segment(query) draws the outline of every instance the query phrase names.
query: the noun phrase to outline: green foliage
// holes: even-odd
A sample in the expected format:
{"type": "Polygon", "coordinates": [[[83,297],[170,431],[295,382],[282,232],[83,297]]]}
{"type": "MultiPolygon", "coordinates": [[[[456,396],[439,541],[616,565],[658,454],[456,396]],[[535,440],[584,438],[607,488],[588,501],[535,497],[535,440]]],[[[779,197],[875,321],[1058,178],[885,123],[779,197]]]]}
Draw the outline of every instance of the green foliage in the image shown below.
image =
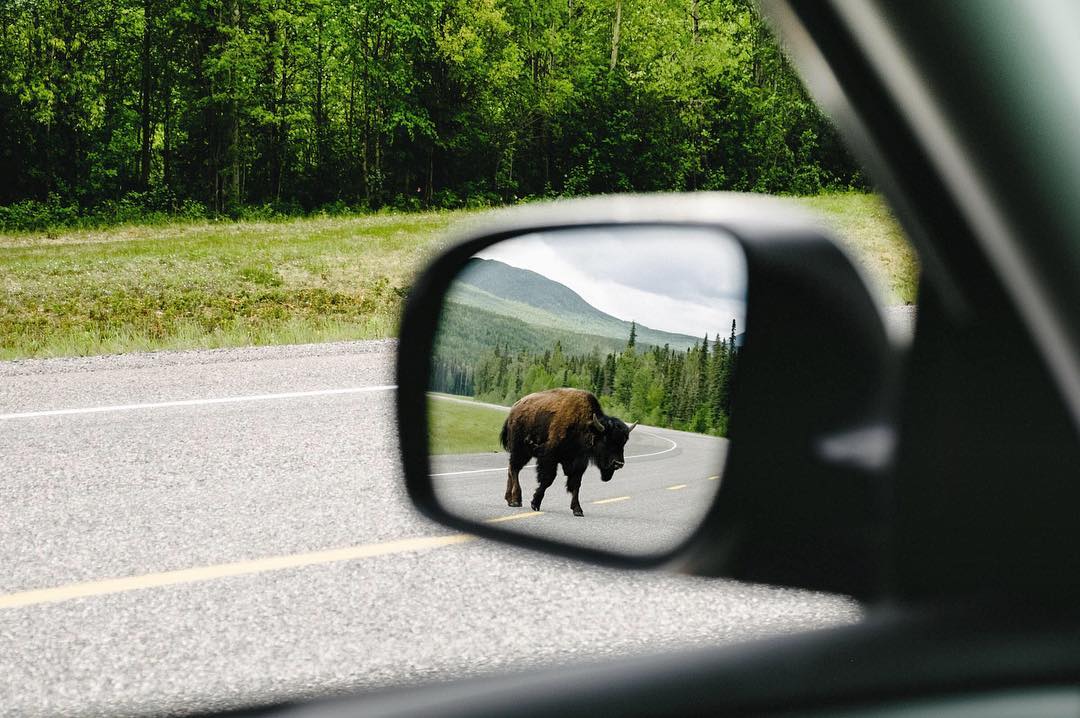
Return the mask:
{"type": "Polygon", "coordinates": [[[706,339],[685,352],[664,347],[634,345],[633,334],[620,349],[603,354],[597,349],[582,353],[567,353],[562,338],[540,347],[536,335],[526,335],[532,342],[527,346],[497,345],[481,354],[463,355],[441,345],[434,358],[429,386],[431,390],[473,397],[481,401],[509,405],[525,394],[560,387],[577,387],[597,394],[606,412],[630,421],[642,421],[650,425],[725,436],[731,409],[732,386],[739,352],[733,323],[730,337],[710,342],[706,339]]]}
{"type": "Polygon", "coordinates": [[[747,0],[405,0],[391,4],[376,0],[23,0],[0,4],[0,129],[5,143],[0,155],[0,229],[15,230],[222,215],[263,219],[300,212],[488,206],[533,197],[619,191],[719,189],[808,194],[827,188],[863,187],[860,176],[747,0]]]}

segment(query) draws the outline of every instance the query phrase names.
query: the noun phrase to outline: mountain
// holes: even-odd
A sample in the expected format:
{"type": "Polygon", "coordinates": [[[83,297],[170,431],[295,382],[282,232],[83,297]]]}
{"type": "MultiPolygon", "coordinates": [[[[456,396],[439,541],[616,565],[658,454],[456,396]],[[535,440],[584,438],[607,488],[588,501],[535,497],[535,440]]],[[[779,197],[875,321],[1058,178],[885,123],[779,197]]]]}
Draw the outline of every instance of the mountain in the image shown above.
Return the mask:
{"type": "Polygon", "coordinates": [[[496,347],[510,347],[512,351],[526,351],[532,354],[542,354],[560,342],[565,353],[573,355],[585,355],[595,351],[602,356],[625,349],[626,340],[566,331],[561,329],[537,325],[506,314],[492,312],[474,306],[453,302],[445,305],[441,314],[435,354],[443,360],[453,363],[473,364],[486,356],[496,347]]]}
{"type": "MultiPolygon", "coordinates": [[[[589,304],[579,295],[568,287],[529,270],[517,268],[495,260],[472,258],[460,273],[448,298],[448,302],[480,310],[486,314],[510,317],[532,327],[565,332],[575,335],[575,341],[588,337],[605,340],[594,343],[608,347],[612,340],[624,344],[629,336],[631,323],[603,312],[589,304]]],[[[661,346],[668,343],[673,349],[684,350],[700,342],[701,338],[657,330],[637,324],[637,343],[661,346]]]]}

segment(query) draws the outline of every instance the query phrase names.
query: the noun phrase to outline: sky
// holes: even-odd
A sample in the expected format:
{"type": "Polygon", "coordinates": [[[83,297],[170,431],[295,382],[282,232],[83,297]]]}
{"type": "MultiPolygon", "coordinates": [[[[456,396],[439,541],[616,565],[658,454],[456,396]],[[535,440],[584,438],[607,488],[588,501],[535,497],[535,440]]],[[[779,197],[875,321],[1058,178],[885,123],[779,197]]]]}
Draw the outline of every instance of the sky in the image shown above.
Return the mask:
{"type": "Polygon", "coordinates": [[[732,319],[736,320],[739,334],[744,330],[746,279],[745,257],[736,241],[715,231],[695,228],[620,227],[599,229],[576,229],[528,235],[501,242],[480,252],[476,255],[535,272],[571,288],[592,306],[621,319],[637,322],[651,328],[696,336],[728,335],[732,319]]]}

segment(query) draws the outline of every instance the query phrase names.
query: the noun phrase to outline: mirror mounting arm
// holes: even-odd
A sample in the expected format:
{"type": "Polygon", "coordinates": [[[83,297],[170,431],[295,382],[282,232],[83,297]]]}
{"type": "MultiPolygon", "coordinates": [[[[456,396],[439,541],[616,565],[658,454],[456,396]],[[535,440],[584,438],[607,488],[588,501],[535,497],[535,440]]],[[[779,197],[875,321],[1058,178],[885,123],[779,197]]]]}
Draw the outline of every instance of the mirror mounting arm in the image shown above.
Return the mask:
{"type": "Polygon", "coordinates": [[[895,395],[901,352],[890,338],[879,308],[850,260],[829,237],[811,229],[786,233],[746,226],[733,230],[746,252],[748,271],[747,335],[738,370],[730,436],[732,443],[724,483],[700,533],[679,558],[683,571],[846,594],[868,600],[882,593],[882,578],[879,573],[886,541],[885,510],[895,436],[895,395]]]}

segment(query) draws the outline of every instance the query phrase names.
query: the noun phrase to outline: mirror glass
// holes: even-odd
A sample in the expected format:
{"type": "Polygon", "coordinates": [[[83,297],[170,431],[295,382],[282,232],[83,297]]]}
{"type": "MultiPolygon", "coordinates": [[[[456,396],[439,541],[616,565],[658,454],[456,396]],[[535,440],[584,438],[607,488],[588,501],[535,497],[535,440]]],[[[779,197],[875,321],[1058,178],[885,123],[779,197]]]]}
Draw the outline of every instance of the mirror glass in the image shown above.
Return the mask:
{"type": "Polygon", "coordinates": [[[444,303],[432,361],[428,392],[430,472],[437,499],[453,515],[519,532],[622,554],[647,555],[674,549],[698,526],[722,482],[735,367],[745,332],[746,266],[737,241],[712,229],[669,226],[614,226],[551,231],[516,237],[488,247],[471,258],[456,277],[444,303]]]}

